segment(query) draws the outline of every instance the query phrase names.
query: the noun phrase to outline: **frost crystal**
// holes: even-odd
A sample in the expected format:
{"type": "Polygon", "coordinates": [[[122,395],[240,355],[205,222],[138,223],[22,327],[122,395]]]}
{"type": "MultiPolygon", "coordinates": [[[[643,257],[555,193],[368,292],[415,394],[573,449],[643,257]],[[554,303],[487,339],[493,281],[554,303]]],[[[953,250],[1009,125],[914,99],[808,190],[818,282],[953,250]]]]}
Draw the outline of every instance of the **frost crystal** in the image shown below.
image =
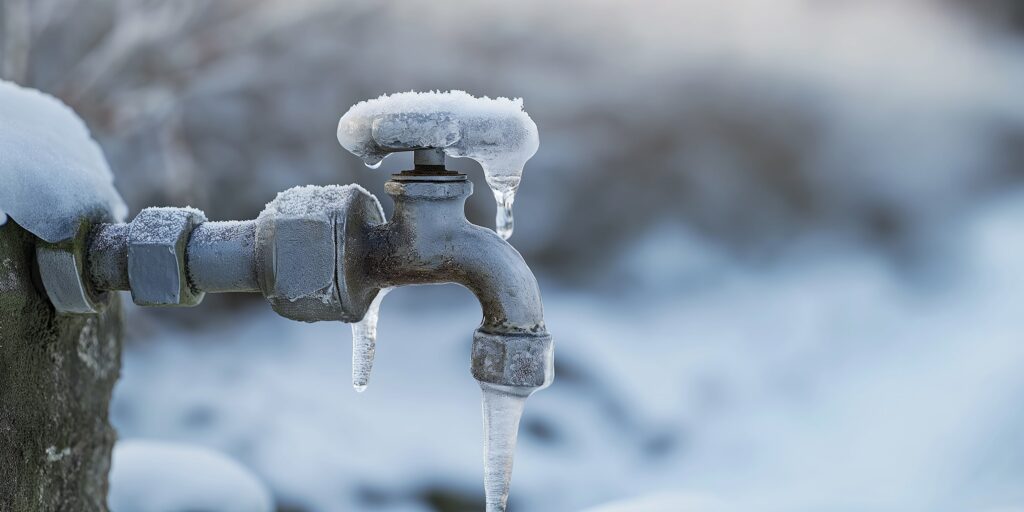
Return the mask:
{"type": "Polygon", "coordinates": [[[113,186],[111,173],[102,152],[79,117],[58,99],[35,90],[22,87],[0,79],[0,201],[0,220],[6,221],[7,215],[36,236],[51,242],[56,242],[72,237],[82,219],[105,220],[123,220],[128,210],[113,186]]]}
{"type": "Polygon", "coordinates": [[[510,236],[513,228],[511,210],[515,192],[519,185],[525,164],[536,152],[539,146],[539,137],[536,125],[523,108],[523,99],[475,97],[463,91],[455,90],[447,92],[405,92],[358,103],[342,116],[338,124],[337,137],[343,147],[361,158],[368,167],[376,168],[387,155],[393,152],[424,148],[442,148],[448,156],[472,158],[483,168],[488,185],[494,191],[499,210],[496,229],[503,238],[510,236]]]}
{"type": "MultiPolygon", "coordinates": [[[[267,203],[264,210],[259,216],[280,214],[285,215],[300,215],[317,214],[329,211],[336,205],[344,201],[350,190],[354,189],[370,195],[365,189],[357,184],[337,185],[319,186],[313,185],[297,186],[277,194],[271,202],[267,203]]],[[[383,211],[378,203],[378,208],[383,215],[383,211]]]]}

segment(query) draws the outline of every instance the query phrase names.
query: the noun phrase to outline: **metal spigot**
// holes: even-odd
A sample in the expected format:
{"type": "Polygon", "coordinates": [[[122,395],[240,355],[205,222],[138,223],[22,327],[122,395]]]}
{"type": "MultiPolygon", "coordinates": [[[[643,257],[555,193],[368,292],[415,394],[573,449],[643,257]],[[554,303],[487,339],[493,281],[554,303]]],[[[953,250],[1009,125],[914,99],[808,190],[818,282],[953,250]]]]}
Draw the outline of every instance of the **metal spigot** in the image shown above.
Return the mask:
{"type": "Polygon", "coordinates": [[[519,253],[511,245],[489,229],[469,223],[464,214],[465,201],[472,194],[473,184],[463,174],[447,171],[443,164],[443,152],[421,148],[415,155],[416,169],[393,175],[384,187],[396,205],[391,221],[370,228],[369,275],[374,287],[387,288],[407,285],[457,283],[473,291],[482,306],[483,320],[474,335],[472,373],[478,381],[501,385],[540,389],[550,384],[553,378],[553,345],[544,323],[542,302],[537,280],[519,253]]]}
{"type": "Polygon", "coordinates": [[[442,150],[416,148],[414,169],[394,175],[384,186],[395,202],[395,216],[386,223],[378,199],[359,186],[297,187],[280,193],[254,221],[209,222],[201,211],[191,208],[146,208],[129,223],[82,225],[74,239],[61,244],[39,243],[37,253],[41,277],[50,300],[60,313],[93,314],[104,307],[106,291],[129,290],[135,303],[142,306],[198,306],[205,293],[254,292],[264,295],[278,314],[299,321],[338,320],[351,323],[361,321],[380,289],[416,284],[459,283],[474,293],[482,305],[483,321],[473,336],[472,371],[477,381],[534,390],[547,386],[553,378],[552,343],[544,325],[542,304],[537,281],[519,253],[489,229],[471,224],[464,216],[464,203],[474,188],[465,175],[446,170],[442,150]]]}

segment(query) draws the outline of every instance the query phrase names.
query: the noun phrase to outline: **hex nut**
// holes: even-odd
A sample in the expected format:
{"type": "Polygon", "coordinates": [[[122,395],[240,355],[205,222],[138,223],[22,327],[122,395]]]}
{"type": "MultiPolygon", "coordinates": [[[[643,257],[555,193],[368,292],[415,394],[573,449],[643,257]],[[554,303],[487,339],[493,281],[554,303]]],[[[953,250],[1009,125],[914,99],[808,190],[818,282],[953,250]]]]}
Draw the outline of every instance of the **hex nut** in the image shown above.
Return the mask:
{"type": "Polygon", "coordinates": [[[189,237],[194,227],[206,221],[203,212],[190,208],[172,208],[148,208],[141,211],[130,224],[128,239],[128,277],[133,301],[140,306],[194,306],[200,303],[204,295],[201,291],[193,289],[188,279],[185,253],[189,237]]]}
{"type": "Polygon", "coordinates": [[[357,186],[306,186],[293,188],[280,193],[258,217],[256,232],[256,254],[259,282],[261,289],[275,311],[286,318],[308,322],[327,320],[358,321],[376,294],[376,289],[366,290],[362,282],[347,279],[345,270],[348,263],[361,264],[366,259],[346,249],[349,230],[370,222],[377,223],[384,221],[378,205],[372,195],[357,186]],[[364,204],[370,200],[376,205],[376,218],[369,214],[364,204]]]}
{"type": "Polygon", "coordinates": [[[334,234],[334,224],[328,211],[301,215],[284,214],[260,215],[257,225],[257,266],[263,269],[261,284],[264,294],[276,312],[287,318],[303,321],[338,320],[337,310],[339,303],[335,287],[334,264],[335,253],[334,234]]]}
{"type": "Polygon", "coordinates": [[[42,282],[49,299],[58,313],[67,314],[95,314],[101,312],[108,301],[108,294],[94,290],[85,273],[85,262],[88,232],[90,231],[88,222],[82,222],[73,237],[58,243],[52,243],[40,240],[36,247],[36,258],[42,282]]]}
{"type": "Polygon", "coordinates": [[[494,334],[476,330],[474,335],[472,350],[472,375],[478,381],[507,386],[542,388],[549,386],[554,379],[553,360],[553,344],[551,336],[547,334],[494,334]]]}

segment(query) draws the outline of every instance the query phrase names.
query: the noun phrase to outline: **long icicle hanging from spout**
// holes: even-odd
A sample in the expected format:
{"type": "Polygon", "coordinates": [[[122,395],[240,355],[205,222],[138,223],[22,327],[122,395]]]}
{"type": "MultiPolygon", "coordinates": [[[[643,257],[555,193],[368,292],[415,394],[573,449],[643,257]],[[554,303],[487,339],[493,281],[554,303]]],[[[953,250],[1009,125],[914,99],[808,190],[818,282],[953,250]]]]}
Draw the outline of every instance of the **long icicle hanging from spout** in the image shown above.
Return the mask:
{"type": "Polygon", "coordinates": [[[510,489],[511,478],[520,419],[524,409],[525,402],[533,388],[519,388],[480,382],[483,396],[482,405],[484,433],[484,456],[485,470],[484,477],[486,504],[486,512],[505,512],[510,489]]]}
{"type": "Polygon", "coordinates": [[[380,290],[372,302],[362,320],[352,324],[353,345],[352,360],[352,385],[356,392],[364,392],[367,388],[370,374],[372,370],[374,359],[380,306],[385,295],[390,292],[391,288],[385,288],[380,290]]]}

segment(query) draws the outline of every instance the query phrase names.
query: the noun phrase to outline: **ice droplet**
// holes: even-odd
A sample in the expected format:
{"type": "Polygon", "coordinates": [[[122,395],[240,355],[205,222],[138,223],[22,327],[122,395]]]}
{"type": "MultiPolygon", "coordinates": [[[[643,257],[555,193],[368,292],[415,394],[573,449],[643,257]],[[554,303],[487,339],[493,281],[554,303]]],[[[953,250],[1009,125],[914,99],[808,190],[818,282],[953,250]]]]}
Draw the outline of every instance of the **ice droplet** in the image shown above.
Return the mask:
{"type": "Polygon", "coordinates": [[[526,400],[534,389],[497,385],[480,381],[482,392],[483,423],[485,440],[484,447],[484,479],[486,503],[486,512],[505,512],[508,498],[519,424],[526,400]]]}
{"type": "Polygon", "coordinates": [[[352,385],[356,392],[362,392],[367,389],[369,377],[373,366],[380,306],[384,296],[392,289],[386,288],[380,290],[372,302],[362,320],[352,324],[353,343],[352,364],[352,385]]]}

